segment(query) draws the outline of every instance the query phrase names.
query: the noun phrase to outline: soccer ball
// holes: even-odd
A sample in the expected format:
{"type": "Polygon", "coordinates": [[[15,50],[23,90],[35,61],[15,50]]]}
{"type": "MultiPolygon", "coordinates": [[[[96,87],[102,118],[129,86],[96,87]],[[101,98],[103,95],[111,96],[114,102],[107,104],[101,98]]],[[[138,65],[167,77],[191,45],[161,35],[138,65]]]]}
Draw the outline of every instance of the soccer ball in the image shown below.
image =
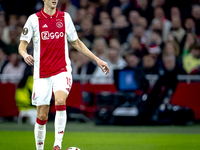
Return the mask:
{"type": "Polygon", "coordinates": [[[79,148],[75,147],[71,147],[66,150],[81,150],[79,148]]]}

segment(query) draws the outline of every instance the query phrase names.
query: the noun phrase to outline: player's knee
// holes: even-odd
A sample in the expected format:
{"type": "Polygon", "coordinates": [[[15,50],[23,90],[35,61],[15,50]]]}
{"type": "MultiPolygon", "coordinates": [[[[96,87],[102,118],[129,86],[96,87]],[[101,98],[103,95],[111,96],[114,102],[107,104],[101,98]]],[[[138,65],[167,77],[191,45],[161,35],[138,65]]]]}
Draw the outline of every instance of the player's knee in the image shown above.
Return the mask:
{"type": "Polygon", "coordinates": [[[42,120],[47,120],[48,119],[48,115],[46,114],[39,114],[39,119],[42,120]]]}
{"type": "Polygon", "coordinates": [[[63,98],[60,98],[56,99],[56,105],[65,105],[65,99],[63,98]]]}

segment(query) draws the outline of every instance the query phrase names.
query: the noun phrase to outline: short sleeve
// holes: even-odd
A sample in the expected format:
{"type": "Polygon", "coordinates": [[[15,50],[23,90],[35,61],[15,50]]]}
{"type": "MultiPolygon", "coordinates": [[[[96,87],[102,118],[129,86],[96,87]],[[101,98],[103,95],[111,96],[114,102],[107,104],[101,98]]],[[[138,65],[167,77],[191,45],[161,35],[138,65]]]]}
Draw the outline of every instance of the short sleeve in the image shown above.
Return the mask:
{"type": "Polygon", "coordinates": [[[75,28],[71,18],[69,14],[67,13],[65,13],[65,18],[66,30],[67,38],[69,42],[73,42],[77,40],[78,38],[78,36],[75,28]]]}
{"type": "Polygon", "coordinates": [[[28,42],[29,43],[33,35],[33,29],[31,19],[32,21],[32,16],[30,16],[27,20],[24,26],[23,30],[21,34],[20,41],[22,41],[23,40],[28,42]]]}

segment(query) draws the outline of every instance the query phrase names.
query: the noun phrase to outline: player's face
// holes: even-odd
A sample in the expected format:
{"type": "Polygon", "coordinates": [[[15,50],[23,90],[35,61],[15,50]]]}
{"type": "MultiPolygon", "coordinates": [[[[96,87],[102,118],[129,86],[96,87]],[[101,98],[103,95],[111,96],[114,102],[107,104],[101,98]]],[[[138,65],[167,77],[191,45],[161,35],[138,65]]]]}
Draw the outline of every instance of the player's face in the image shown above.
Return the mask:
{"type": "Polygon", "coordinates": [[[42,0],[44,1],[44,5],[46,5],[48,7],[52,8],[56,8],[57,4],[58,4],[58,0],[42,0]]]}

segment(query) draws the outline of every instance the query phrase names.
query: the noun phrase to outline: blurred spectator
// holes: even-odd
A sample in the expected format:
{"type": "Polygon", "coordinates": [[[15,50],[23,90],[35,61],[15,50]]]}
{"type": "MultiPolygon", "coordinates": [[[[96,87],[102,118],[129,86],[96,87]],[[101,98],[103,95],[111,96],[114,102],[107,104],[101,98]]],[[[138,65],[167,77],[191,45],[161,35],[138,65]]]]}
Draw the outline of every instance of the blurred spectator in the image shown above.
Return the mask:
{"type": "Polygon", "coordinates": [[[161,50],[160,46],[153,42],[149,45],[148,50],[148,51],[151,56],[156,55],[158,55],[155,57],[157,57],[161,54],[161,50]]]}
{"type": "Polygon", "coordinates": [[[184,36],[185,36],[186,32],[183,28],[182,26],[181,19],[180,17],[173,17],[172,20],[171,33],[175,36],[178,41],[179,45],[182,41],[184,36]]]}
{"type": "Polygon", "coordinates": [[[147,18],[148,22],[148,26],[149,25],[153,17],[153,9],[150,7],[149,6],[148,2],[150,1],[147,0],[137,0],[138,9],[137,7],[136,11],[137,10],[141,16],[147,18]]]}
{"type": "Polygon", "coordinates": [[[195,44],[191,46],[190,49],[190,53],[186,56],[183,58],[183,66],[186,71],[188,74],[193,73],[191,74],[200,73],[199,69],[200,65],[200,46],[199,44],[195,44]]]}
{"type": "Polygon", "coordinates": [[[129,12],[131,9],[131,5],[130,0],[119,0],[121,9],[124,15],[127,16],[128,16],[129,12]]]}
{"type": "Polygon", "coordinates": [[[90,50],[91,48],[92,43],[86,38],[85,37],[84,35],[83,37],[83,32],[80,26],[78,25],[75,26],[79,39],[86,45],[86,48],[87,46],[90,50]]]}
{"type": "Polygon", "coordinates": [[[196,33],[198,37],[200,34],[200,28],[199,30],[200,22],[200,5],[194,5],[192,8],[192,16],[194,17],[196,25],[196,33]]]}
{"type": "Polygon", "coordinates": [[[200,18],[200,6],[198,5],[194,5],[192,8],[192,15],[196,20],[197,22],[200,18]]]}
{"type": "Polygon", "coordinates": [[[72,47],[69,51],[69,55],[71,62],[72,70],[72,74],[77,74],[78,72],[77,64],[78,62],[78,58],[79,60],[78,55],[78,51],[72,47]]]}
{"type": "Polygon", "coordinates": [[[159,7],[158,7],[154,9],[154,18],[157,18],[161,20],[163,25],[163,29],[162,34],[163,40],[166,41],[167,37],[168,33],[169,34],[171,27],[171,22],[166,18],[163,8],[159,7]]]}
{"type": "Polygon", "coordinates": [[[153,32],[151,32],[150,37],[149,37],[147,42],[146,43],[147,48],[148,47],[153,44],[154,44],[160,47],[161,48],[163,48],[164,42],[163,44],[162,38],[160,32],[160,31],[153,30],[153,32]]]}
{"type": "MultiPolygon", "coordinates": [[[[113,38],[109,40],[109,47],[116,48],[116,49],[120,49],[120,44],[118,40],[114,38],[113,38]]],[[[121,52],[120,53],[121,55],[121,52]]]]}
{"type": "Polygon", "coordinates": [[[5,15],[3,14],[1,15],[0,16],[0,28],[4,28],[6,25],[5,15]]]}
{"type": "Polygon", "coordinates": [[[101,24],[103,32],[102,30],[103,37],[106,39],[107,43],[112,37],[116,37],[117,34],[115,30],[113,30],[112,25],[112,23],[110,19],[105,19],[107,20],[103,20],[105,21],[101,24]]]}
{"type": "Polygon", "coordinates": [[[167,55],[163,55],[162,60],[162,61],[164,65],[164,71],[166,72],[163,74],[168,76],[169,74],[169,80],[171,75],[174,76],[174,78],[179,74],[186,74],[186,72],[183,68],[177,61],[177,57],[173,55],[169,54],[165,54],[167,55]]]}
{"type": "Polygon", "coordinates": [[[170,89],[172,95],[175,91],[177,87],[178,83],[177,75],[180,74],[185,74],[185,71],[177,65],[176,57],[173,55],[165,55],[162,57],[163,67],[162,74],[160,74],[159,78],[156,82],[156,83],[150,92],[146,101],[147,103],[148,109],[151,110],[152,113],[154,109],[158,107],[161,102],[162,102],[164,98],[168,93],[170,89]]]}
{"type": "Polygon", "coordinates": [[[87,18],[87,13],[86,9],[81,8],[77,10],[75,19],[74,20],[74,24],[80,25],[81,21],[86,18],[87,18]]]}
{"type": "Polygon", "coordinates": [[[9,33],[10,41],[11,42],[7,43],[6,48],[6,52],[9,56],[10,53],[17,53],[18,51],[19,36],[19,34],[17,30],[16,26],[10,26],[9,29],[9,33]]]}
{"type": "Polygon", "coordinates": [[[129,42],[130,43],[132,38],[135,37],[139,37],[140,41],[141,44],[144,45],[146,44],[147,40],[147,35],[145,34],[145,30],[143,26],[139,25],[138,25],[133,28],[133,32],[129,33],[127,37],[127,42],[129,42]]]}
{"type": "Polygon", "coordinates": [[[122,15],[120,16],[118,16],[114,23],[114,28],[118,30],[119,36],[119,40],[121,44],[125,42],[128,34],[129,32],[129,24],[126,18],[126,16],[122,15]]]}
{"type": "Polygon", "coordinates": [[[189,49],[192,45],[197,44],[197,38],[195,34],[191,33],[187,33],[186,38],[183,49],[182,57],[184,57],[189,54],[189,49]]]}
{"type": "Polygon", "coordinates": [[[142,59],[142,63],[144,70],[145,74],[158,74],[158,65],[157,67],[156,62],[154,58],[150,55],[145,55],[142,59]]]}
{"type": "Polygon", "coordinates": [[[175,17],[181,18],[181,13],[179,8],[174,6],[175,7],[171,7],[170,12],[170,16],[171,20],[175,17]]]}
{"type": "Polygon", "coordinates": [[[163,7],[165,3],[165,0],[152,0],[152,4],[151,4],[153,8],[159,7],[163,7]]]}
{"type": "Polygon", "coordinates": [[[69,13],[73,21],[74,20],[75,20],[77,8],[71,3],[71,0],[59,0],[58,3],[58,7],[57,5],[58,10],[62,11],[67,12],[69,13]]]}
{"type": "Polygon", "coordinates": [[[23,28],[23,27],[27,20],[27,16],[25,15],[20,15],[18,19],[17,26],[19,26],[23,28]]]}
{"type": "MultiPolygon", "coordinates": [[[[174,41],[166,41],[162,54],[162,58],[163,57],[166,55],[171,55],[175,57],[176,61],[176,66],[179,68],[183,68],[183,65],[181,57],[179,56],[180,52],[180,49],[178,44],[174,41]]],[[[160,64],[162,68],[162,66],[164,64],[160,64]]],[[[161,73],[162,75],[162,72],[161,73]]]]}
{"type": "Polygon", "coordinates": [[[9,56],[9,60],[10,62],[5,66],[2,74],[7,75],[14,75],[12,76],[16,77],[16,79],[14,78],[10,80],[4,79],[6,80],[2,80],[2,82],[18,83],[18,79],[23,77],[24,71],[26,67],[25,63],[22,62],[21,59],[20,55],[17,53],[11,53],[9,56]]]}
{"type": "Polygon", "coordinates": [[[3,28],[0,27],[0,47],[5,49],[6,45],[1,39],[2,36],[3,28]]]}
{"type": "Polygon", "coordinates": [[[161,53],[161,49],[160,46],[155,44],[156,43],[151,43],[149,47],[148,48],[149,55],[153,58],[155,62],[159,64],[160,62],[161,53]]]}
{"type": "Polygon", "coordinates": [[[98,38],[94,39],[94,40],[92,48],[92,51],[96,56],[105,61],[107,60],[107,51],[108,47],[106,42],[104,38],[98,38]]]}
{"type": "Polygon", "coordinates": [[[93,28],[93,30],[94,38],[98,38],[103,37],[103,29],[102,25],[95,25],[93,28]]]}
{"type": "Polygon", "coordinates": [[[112,84],[114,83],[113,76],[113,71],[116,69],[121,69],[125,67],[126,63],[122,57],[120,55],[120,42],[115,39],[111,39],[109,42],[110,47],[109,48],[107,53],[108,57],[107,63],[110,68],[110,72],[109,74],[105,76],[105,75],[98,66],[96,69],[90,81],[93,84],[112,84]]]}
{"type": "Polygon", "coordinates": [[[120,7],[115,6],[115,7],[112,8],[111,15],[112,20],[115,22],[115,20],[116,20],[118,16],[122,15],[122,11],[120,7]]]}
{"type": "Polygon", "coordinates": [[[99,14],[101,11],[105,11],[109,13],[110,15],[111,13],[111,11],[114,6],[118,6],[119,5],[118,1],[104,0],[99,0],[99,5],[100,5],[98,9],[97,10],[97,18],[99,18],[99,14]]]}
{"type": "Polygon", "coordinates": [[[163,50],[163,55],[170,55],[179,56],[180,51],[179,46],[176,42],[172,41],[166,41],[165,44],[165,46],[163,50]]]}
{"type": "Polygon", "coordinates": [[[4,68],[9,61],[8,62],[7,56],[4,51],[2,47],[0,47],[0,74],[2,74],[4,68]]]}
{"type": "Polygon", "coordinates": [[[142,46],[141,46],[139,37],[135,36],[135,38],[134,36],[130,42],[131,49],[135,50],[133,51],[137,50],[141,50],[142,48],[142,46]]]}
{"type": "MultiPolygon", "coordinates": [[[[10,44],[11,40],[10,33],[10,29],[17,28],[16,27],[18,22],[17,17],[17,15],[10,15],[9,18],[8,22],[8,26],[5,26],[3,30],[2,37],[2,41],[6,44],[10,44]]],[[[15,30],[17,29],[13,29],[15,30]]]]}
{"type": "Polygon", "coordinates": [[[135,52],[137,52],[140,58],[147,54],[148,53],[144,46],[140,43],[140,37],[136,36],[134,37],[133,37],[130,43],[130,48],[135,52]]]}
{"type": "Polygon", "coordinates": [[[83,77],[84,76],[93,74],[93,72],[94,72],[96,68],[96,64],[93,63],[89,58],[85,56],[81,53],[78,53],[77,69],[77,73],[83,77]]]}
{"type": "Polygon", "coordinates": [[[132,31],[134,27],[135,26],[139,24],[140,13],[139,15],[138,11],[134,10],[131,10],[129,13],[128,20],[130,24],[129,27],[130,29],[128,30],[132,31]]]}
{"type": "MultiPolygon", "coordinates": [[[[163,24],[161,19],[155,18],[154,18],[151,23],[148,30],[146,30],[146,34],[148,38],[150,38],[152,32],[155,32],[160,35],[163,40],[163,24]]],[[[148,43],[145,45],[149,45],[149,43],[148,43]]],[[[150,39],[148,39],[149,40],[150,42],[150,39]]]]}
{"type": "Polygon", "coordinates": [[[86,9],[89,5],[89,0],[81,0],[79,1],[80,7],[81,8],[82,8],[86,9]]]}
{"type": "Polygon", "coordinates": [[[184,24],[186,31],[187,32],[195,33],[196,31],[195,22],[193,18],[186,18],[184,24]]]}
{"type": "Polygon", "coordinates": [[[81,27],[81,28],[83,32],[82,32],[84,37],[86,38],[91,42],[92,42],[94,37],[92,33],[93,31],[93,24],[91,19],[86,19],[88,18],[81,20],[81,25],[80,23],[81,27]]]}
{"type": "Polygon", "coordinates": [[[137,55],[137,53],[130,50],[126,52],[124,56],[125,61],[126,59],[127,66],[126,67],[132,68],[136,68],[140,67],[139,62],[140,64],[141,59],[140,61],[140,56],[137,55]]]}
{"type": "Polygon", "coordinates": [[[147,19],[144,17],[139,17],[138,22],[138,24],[142,26],[145,30],[147,29],[148,25],[147,19]]]}
{"type": "Polygon", "coordinates": [[[87,10],[88,16],[91,20],[92,18],[94,23],[98,21],[97,16],[96,18],[97,13],[96,9],[96,5],[95,5],[91,3],[88,7],[87,10]]]}
{"type": "Polygon", "coordinates": [[[109,12],[103,11],[101,11],[99,17],[99,22],[102,23],[106,20],[109,19],[110,19],[110,17],[108,13],[109,12]]]}
{"type": "Polygon", "coordinates": [[[126,64],[126,63],[120,55],[120,49],[116,47],[110,47],[108,50],[108,61],[107,63],[109,64],[110,68],[114,69],[112,70],[116,69],[120,69],[123,68],[126,64]]]}
{"type": "Polygon", "coordinates": [[[20,15],[18,19],[17,25],[18,35],[19,37],[21,35],[24,25],[25,24],[27,20],[27,16],[25,15],[20,15]]]}

